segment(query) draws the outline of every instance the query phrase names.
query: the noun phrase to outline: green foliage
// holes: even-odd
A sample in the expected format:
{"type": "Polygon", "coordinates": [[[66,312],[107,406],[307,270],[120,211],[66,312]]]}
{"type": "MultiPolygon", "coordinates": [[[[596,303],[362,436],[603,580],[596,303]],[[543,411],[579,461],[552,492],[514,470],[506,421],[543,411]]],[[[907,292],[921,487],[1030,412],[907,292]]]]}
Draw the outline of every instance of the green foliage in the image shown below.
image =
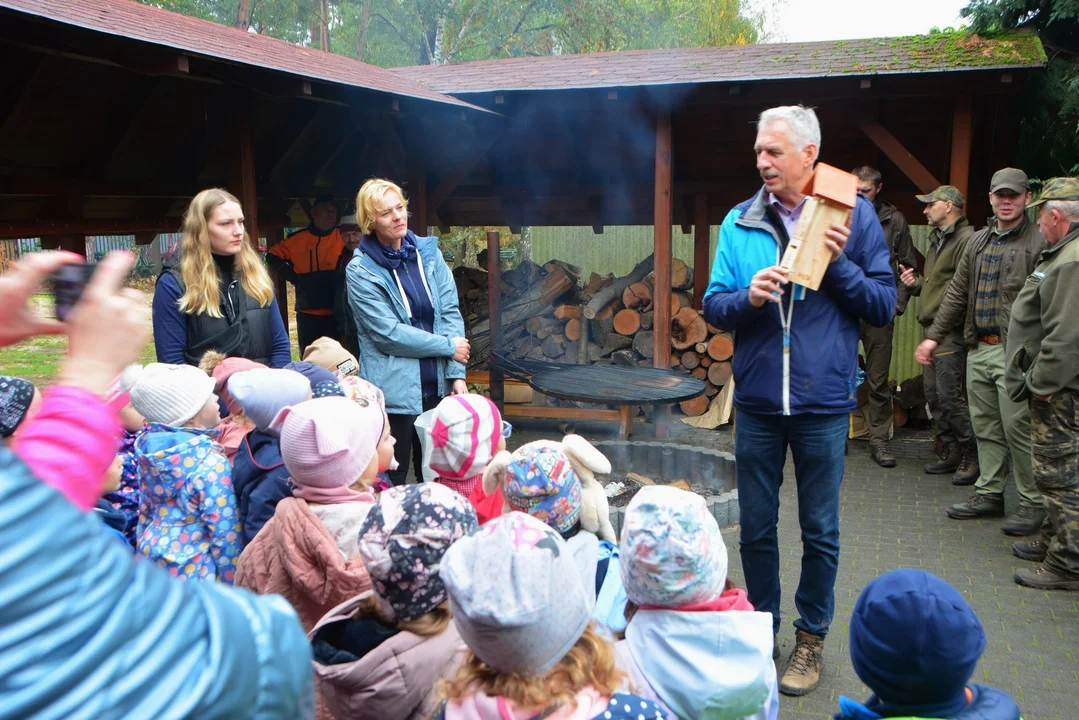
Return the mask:
{"type": "Polygon", "coordinates": [[[1022,100],[1024,113],[1020,133],[1018,164],[1032,176],[1046,178],[1059,175],[1079,173],[1079,49],[1079,0],[972,0],[962,11],[963,17],[969,19],[973,31],[987,33],[1022,27],[1036,30],[1040,35],[1048,56],[1048,69],[1044,76],[1037,76],[1028,83],[1022,100]]]}

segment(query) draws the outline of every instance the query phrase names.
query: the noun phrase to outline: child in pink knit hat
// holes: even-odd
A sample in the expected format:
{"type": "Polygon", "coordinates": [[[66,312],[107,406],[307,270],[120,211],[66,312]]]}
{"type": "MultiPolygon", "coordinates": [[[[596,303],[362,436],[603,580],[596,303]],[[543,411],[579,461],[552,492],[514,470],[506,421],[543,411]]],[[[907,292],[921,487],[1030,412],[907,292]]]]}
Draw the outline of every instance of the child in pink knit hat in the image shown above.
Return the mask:
{"type": "Polygon", "coordinates": [[[495,454],[505,449],[504,424],[497,406],[485,396],[472,394],[445,396],[436,408],[434,418],[427,431],[431,448],[429,467],[439,476],[434,480],[469,498],[482,481],[482,476],[495,454]]]}
{"type": "Polygon", "coordinates": [[[308,630],[328,611],[348,598],[370,589],[370,578],[358,554],[359,532],[376,498],[369,490],[378,473],[390,467],[394,444],[384,412],[375,402],[362,403],[342,397],[323,397],[280,410],[272,425],[280,433],[281,453],[293,486],[293,496],[279,501],[273,515],[245,549],[238,562],[236,584],[261,594],[280,593],[293,605],[308,630]]]}

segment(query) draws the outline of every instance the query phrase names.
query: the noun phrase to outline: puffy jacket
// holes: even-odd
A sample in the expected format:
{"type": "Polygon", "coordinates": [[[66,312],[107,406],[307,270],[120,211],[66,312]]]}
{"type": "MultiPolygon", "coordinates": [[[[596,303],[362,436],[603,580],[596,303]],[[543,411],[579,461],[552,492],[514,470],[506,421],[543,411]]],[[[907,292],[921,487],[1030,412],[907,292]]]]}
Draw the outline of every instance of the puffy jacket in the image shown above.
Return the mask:
{"type": "Polygon", "coordinates": [[[12,453],[0,448],[0,577],[4,578],[0,606],[4,661],[0,666],[0,718],[91,720],[110,718],[243,718],[288,719],[310,717],[313,710],[310,648],[292,609],[281,598],[262,598],[215,583],[178,582],[153,564],[133,559],[129,550],[104,533],[96,518],[82,513],[58,492],[36,479],[12,453]]]}
{"type": "MultiPolygon", "coordinates": [[[[960,712],[943,720],[1021,720],[1020,709],[1013,699],[1001,690],[983,685],[973,684],[968,686],[973,696],[971,702],[960,712]]],[[[839,712],[834,715],[835,720],[882,720],[883,716],[866,706],[873,703],[862,704],[840,695],[839,702],[839,712]]],[[[915,716],[898,716],[890,715],[887,717],[897,720],[923,720],[915,716]]]]}
{"type": "Polygon", "coordinates": [[[335,289],[334,276],[337,263],[345,246],[338,227],[324,233],[311,226],[292,234],[283,241],[268,249],[267,260],[269,267],[296,286],[296,311],[322,315],[333,313],[335,289]]]}
{"type": "MultiPolygon", "coordinates": [[[[345,558],[331,535],[312,511],[307,502],[298,498],[285,498],[278,504],[274,515],[242,553],[237,564],[236,585],[261,594],[281,594],[297,612],[306,630],[311,629],[320,618],[343,601],[371,588],[370,576],[360,557],[345,558]]],[[[374,499],[371,495],[371,503],[347,503],[362,523],[374,499]]],[[[346,504],[333,507],[343,508],[346,504]]]]}
{"type": "Polygon", "coordinates": [[[426,720],[437,707],[437,683],[454,675],[468,652],[453,622],[440,635],[425,637],[387,626],[372,618],[354,619],[357,610],[367,602],[372,593],[366,592],[341,604],[321,619],[310,634],[314,656],[314,670],[323,702],[335,717],[353,720],[426,720]]]}
{"type": "Polygon", "coordinates": [[[435,313],[433,334],[412,326],[397,283],[388,271],[362,252],[356,253],[346,269],[348,299],[357,323],[357,340],[360,352],[361,376],[381,389],[385,396],[387,413],[418,415],[423,412],[419,358],[438,358],[440,396],[449,395],[452,380],[465,378],[465,366],[453,360],[455,348],[451,338],[465,336],[464,325],[458,303],[456,285],[437,245],[437,238],[413,236],[430,290],[435,313]]]}
{"type": "MultiPolygon", "coordinates": [[[[947,228],[934,228],[930,234],[928,251],[925,256],[924,276],[917,279],[915,285],[910,289],[910,293],[921,298],[917,319],[924,327],[932,324],[967,246],[975,232],[964,214],[947,228]]],[[[963,322],[961,317],[957,326],[963,322]]]]}
{"type": "Polygon", "coordinates": [[[684,720],[776,720],[779,710],[776,671],[772,656],[773,642],[771,614],[752,611],[694,612],[663,609],[640,609],[627,627],[625,639],[615,645],[619,668],[627,672],[631,685],[644,697],[659,701],[672,717],[684,720]]]}
{"type": "Polygon", "coordinates": [[[896,306],[896,286],[883,231],[871,204],[860,195],[853,214],[851,235],[842,257],[830,265],[817,292],[789,285],[779,303],[767,302],[759,309],[749,303],[748,287],[756,272],[779,263],[787,237],[781,221],[768,203],[768,192],[762,188],[754,198],[735,207],[722,222],[710,282],[704,298],[704,315],[709,324],[735,332],[734,376],[736,381],[734,403],[738,409],[763,414],[842,413],[856,410],[856,378],[860,320],[881,328],[891,322],[896,306]],[[784,351],[785,336],[781,313],[790,313],[789,354],[784,351]]]}
{"type": "Polygon", "coordinates": [[[452,703],[446,703],[443,709],[435,716],[435,720],[536,720],[541,717],[550,720],[665,720],[669,716],[652,701],[633,694],[616,693],[608,698],[591,688],[586,688],[577,694],[574,706],[565,705],[552,714],[538,714],[533,710],[517,710],[504,698],[477,693],[452,703]]]}
{"type": "MultiPolygon", "coordinates": [[[[956,326],[963,325],[965,342],[970,348],[978,344],[974,326],[974,309],[978,283],[981,272],[981,253],[992,239],[995,220],[988,227],[974,234],[969,241],[932,324],[925,332],[925,337],[940,343],[956,326]]],[[[1011,308],[1012,304],[1024,286],[1027,277],[1035,268],[1046,245],[1045,239],[1038,227],[1024,218],[1017,227],[1009,232],[1000,270],[1000,328],[1002,339],[1006,342],[1011,308]]]]}
{"type": "Polygon", "coordinates": [[[136,441],[135,449],[139,464],[141,497],[137,549],[139,554],[168,569],[174,576],[204,580],[217,580],[232,584],[235,568],[242,546],[236,500],[231,481],[231,467],[212,438],[214,432],[152,424],[136,441]]]}
{"type": "Polygon", "coordinates": [[[246,544],[250,543],[265,524],[273,515],[277,504],[283,499],[292,496],[289,474],[281,455],[279,438],[256,428],[246,435],[238,447],[233,459],[233,485],[238,501],[238,514],[246,544]]]}

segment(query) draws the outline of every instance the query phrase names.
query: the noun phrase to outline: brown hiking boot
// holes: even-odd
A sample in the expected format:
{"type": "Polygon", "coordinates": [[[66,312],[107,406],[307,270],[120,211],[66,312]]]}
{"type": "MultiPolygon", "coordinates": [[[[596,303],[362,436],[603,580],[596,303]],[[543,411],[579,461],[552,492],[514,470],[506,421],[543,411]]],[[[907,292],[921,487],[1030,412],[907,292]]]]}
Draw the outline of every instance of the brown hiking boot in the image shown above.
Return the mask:
{"type": "Polygon", "coordinates": [[[824,641],[823,637],[813,635],[798,629],[796,633],[796,645],[790,656],[787,669],[780,681],[779,692],[789,696],[803,696],[814,690],[818,686],[824,666],[822,654],[824,641]]]}
{"type": "Polygon", "coordinates": [[[881,467],[886,468],[894,468],[897,464],[896,458],[892,454],[887,444],[875,445],[871,446],[870,451],[872,459],[881,467]]]}
{"type": "Polygon", "coordinates": [[[1011,546],[1013,555],[1021,559],[1040,563],[1047,557],[1048,545],[1041,537],[1030,541],[1021,541],[1013,542],[1011,546]]]}
{"type": "Polygon", "coordinates": [[[963,453],[963,448],[956,443],[951,443],[947,445],[947,454],[938,461],[924,465],[924,472],[928,474],[949,474],[953,473],[958,469],[963,453]]]}
{"type": "Polygon", "coordinates": [[[977,480],[980,473],[977,452],[975,447],[967,446],[962,449],[960,461],[955,473],[952,478],[952,484],[958,486],[966,486],[973,485],[977,480]]]}
{"type": "MultiPolygon", "coordinates": [[[[1042,590],[1062,590],[1079,591],[1079,578],[1070,578],[1062,576],[1051,570],[1042,563],[1031,569],[1021,569],[1016,571],[1014,578],[1016,583],[1029,587],[1042,590]]],[[[782,684],[780,689],[782,693],[782,684]]]]}

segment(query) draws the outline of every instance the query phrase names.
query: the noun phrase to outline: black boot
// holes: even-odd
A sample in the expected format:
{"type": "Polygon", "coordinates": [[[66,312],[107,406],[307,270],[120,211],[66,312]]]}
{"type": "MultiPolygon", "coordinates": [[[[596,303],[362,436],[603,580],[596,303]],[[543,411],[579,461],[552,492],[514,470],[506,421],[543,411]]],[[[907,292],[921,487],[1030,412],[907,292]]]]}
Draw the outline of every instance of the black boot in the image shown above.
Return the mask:
{"type": "Polygon", "coordinates": [[[955,473],[952,478],[952,484],[958,486],[966,486],[974,484],[977,480],[980,474],[979,465],[976,447],[972,446],[963,446],[960,461],[955,473]]]}
{"type": "Polygon", "coordinates": [[[963,448],[957,443],[950,443],[947,447],[947,455],[943,458],[935,462],[924,465],[924,472],[928,474],[953,474],[959,467],[963,453],[963,448]]]}

